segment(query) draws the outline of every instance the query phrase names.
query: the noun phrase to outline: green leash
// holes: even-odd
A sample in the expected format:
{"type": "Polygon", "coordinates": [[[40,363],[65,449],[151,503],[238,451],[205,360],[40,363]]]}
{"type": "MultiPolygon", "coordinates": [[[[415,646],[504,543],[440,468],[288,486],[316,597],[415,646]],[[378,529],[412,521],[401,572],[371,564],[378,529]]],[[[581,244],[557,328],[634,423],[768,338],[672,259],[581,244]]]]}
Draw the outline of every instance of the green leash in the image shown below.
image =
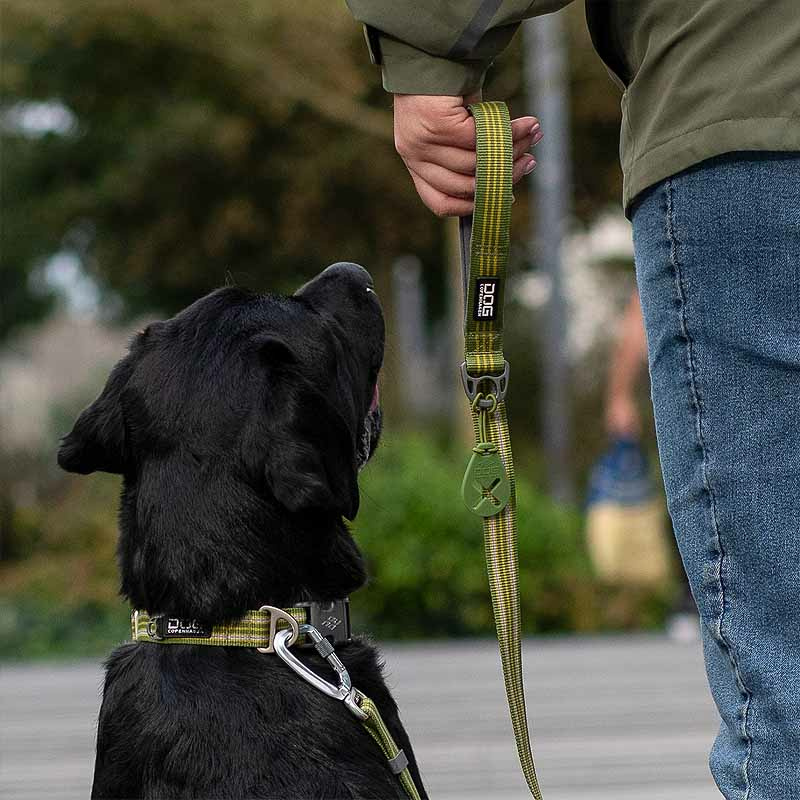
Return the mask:
{"type": "Polygon", "coordinates": [[[462,261],[465,289],[465,360],[462,366],[462,379],[471,407],[476,443],[462,485],[462,496],[469,509],[482,518],[488,576],[507,698],[520,764],[533,798],[541,800],[528,729],[523,681],[521,646],[521,623],[517,553],[517,529],[514,468],[504,400],[510,374],[503,353],[503,304],[511,218],[513,149],[509,114],[505,103],[485,102],[469,106],[476,123],[477,162],[474,216],[461,221],[462,261]]]}

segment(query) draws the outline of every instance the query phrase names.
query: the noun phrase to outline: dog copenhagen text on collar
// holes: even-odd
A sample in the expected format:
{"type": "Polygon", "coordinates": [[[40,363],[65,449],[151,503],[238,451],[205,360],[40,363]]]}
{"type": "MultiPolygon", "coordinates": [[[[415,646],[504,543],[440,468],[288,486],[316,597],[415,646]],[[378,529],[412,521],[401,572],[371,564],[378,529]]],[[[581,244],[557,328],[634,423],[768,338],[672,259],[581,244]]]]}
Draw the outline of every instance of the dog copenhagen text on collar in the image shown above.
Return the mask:
{"type": "Polygon", "coordinates": [[[254,647],[266,652],[272,652],[272,642],[276,632],[295,625],[310,624],[321,631],[324,638],[334,644],[341,644],[351,640],[349,598],[327,602],[299,602],[288,608],[269,610],[275,607],[263,606],[257,610],[249,610],[239,619],[224,625],[209,626],[201,621],[164,614],[151,614],[142,610],[133,611],[131,617],[131,633],[133,641],[167,644],[186,644],[220,646],[254,647]]]}

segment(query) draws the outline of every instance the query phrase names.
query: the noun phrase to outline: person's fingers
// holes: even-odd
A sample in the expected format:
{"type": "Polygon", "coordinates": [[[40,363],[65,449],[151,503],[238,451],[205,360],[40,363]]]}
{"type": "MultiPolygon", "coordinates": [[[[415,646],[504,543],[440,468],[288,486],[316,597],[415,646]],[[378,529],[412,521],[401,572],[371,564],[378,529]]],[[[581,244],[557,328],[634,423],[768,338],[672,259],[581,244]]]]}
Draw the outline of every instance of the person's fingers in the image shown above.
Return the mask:
{"type": "MultiPolygon", "coordinates": [[[[476,159],[475,151],[452,147],[446,147],[439,145],[433,145],[426,148],[423,156],[419,161],[408,158],[407,162],[415,165],[423,161],[441,166],[447,170],[465,175],[475,175],[476,159]]],[[[537,127],[533,134],[519,139],[513,144],[513,158],[515,162],[540,141],[542,137],[541,132],[537,127]]]]}
{"type": "Polygon", "coordinates": [[[405,163],[410,172],[416,175],[432,187],[448,197],[470,200],[474,197],[475,187],[475,177],[454,172],[434,163],[426,162],[407,163],[405,163]]]}
{"type": "Polygon", "coordinates": [[[473,201],[449,197],[430,185],[412,171],[411,176],[418,194],[426,206],[435,214],[440,217],[455,216],[465,216],[473,212],[473,201]]]}
{"type": "MultiPolygon", "coordinates": [[[[452,194],[448,191],[443,191],[414,170],[409,170],[417,192],[425,205],[438,216],[464,216],[472,213],[473,207],[472,198],[474,194],[474,179],[469,180],[469,198],[466,195],[465,185],[460,175],[455,175],[439,168],[430,170],[437,165],[425,165],[424,172],[428,175],[434,175],[434,179],[440,186],[445,185],[453,187],[462,194],[452,194]]],[[[530,174],[536,166],[536,161],[531,155],[525,154],[513,164],[513,183],[517,183],[526,175],[530,174]]]]}
{"type": "MultiPolygon", "coordinates": [[[[475,126],[473,117],[464,109],[465,117],[457,113],[453,116],[448,131],[437,132],[436,139],[437,144],[445,144],[464,149],[475,150],[475,126]]],[[[538,118],[528,116],[515,119],[511,122],[512,140],[515,144],[527,138],[531,139],[540,129],[538,118]]]]}
{"type": "Polygon", "coordinates": [[[514,185],[525,176],[531,173],[535,167],[537,162],[534,157],[528,154],[525,154],[514,163],[512,176],[514,185]]]}
{"type": "MultiPolygon", "coordinates": [[[[452,147],[446,147],[437,145],[426,148],[421,159],[406,158],[406,163],[415,166],[423,161],[432,164],[436,164],[449,171],[471,176],[475,174],[476,166],[476,158],[475,151],[452,147]]],[[[513,158],[514,162],[518,161],[521,157],[540,141],[542,137],[541,132],[537,130],[532,137],[519,139],[513,146],[513,158]]]]}
{"type": "Polygon", "coordinates": [[[452,147],[432,146],[425,150],[424,156],[415,163],[423,161],[440,166],[450,171],[464,175],[474,175],[476,167],[476,156],[475,151],[452,147]]]}
{"type": "Polygon", "coordinates": [[[516,161],[526,153],[533,145],[533,137],[526,137],[520,139],[513,144],[513,160],[516,161]]]}
{"type": "Polygon", "coordinates": [[[512,140],[515,142],[520,139],[530,135],[540,127],[539,119],[531,116],[526,116],[515,119],[511,121],[512,140]]]}

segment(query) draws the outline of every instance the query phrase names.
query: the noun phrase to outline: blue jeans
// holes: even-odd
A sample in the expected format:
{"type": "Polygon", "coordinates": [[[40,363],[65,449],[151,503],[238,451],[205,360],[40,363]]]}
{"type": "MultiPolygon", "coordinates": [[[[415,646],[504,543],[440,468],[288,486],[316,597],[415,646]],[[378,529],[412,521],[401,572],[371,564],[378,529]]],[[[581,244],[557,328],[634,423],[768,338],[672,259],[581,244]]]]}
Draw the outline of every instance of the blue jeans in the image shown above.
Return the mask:
{"type": "Polygon", "coordinates": [[[681,555],[700,614],[708,681],[722,721],[710,758],[711,772],[727,800],[797,800],[800,796],[800,153],[738,153],[712,159],[652,187],[637,201],[633,216],[636,269],[646,326],[657,435],[668,505],[681,555]]]}

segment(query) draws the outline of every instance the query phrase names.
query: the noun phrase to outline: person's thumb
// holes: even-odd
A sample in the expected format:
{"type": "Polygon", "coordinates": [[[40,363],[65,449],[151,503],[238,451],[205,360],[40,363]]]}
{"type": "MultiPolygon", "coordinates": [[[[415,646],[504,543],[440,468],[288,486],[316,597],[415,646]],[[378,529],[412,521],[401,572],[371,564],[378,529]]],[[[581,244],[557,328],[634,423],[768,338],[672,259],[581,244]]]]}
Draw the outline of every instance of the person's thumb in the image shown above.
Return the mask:
{"type": "Polygon", "coordinates": [[[476,132],[474,119],[465,107],[462,107],[452,120],[448,130],[448,144],[451,146],[474,151],[476,146],[476,132]]]}

